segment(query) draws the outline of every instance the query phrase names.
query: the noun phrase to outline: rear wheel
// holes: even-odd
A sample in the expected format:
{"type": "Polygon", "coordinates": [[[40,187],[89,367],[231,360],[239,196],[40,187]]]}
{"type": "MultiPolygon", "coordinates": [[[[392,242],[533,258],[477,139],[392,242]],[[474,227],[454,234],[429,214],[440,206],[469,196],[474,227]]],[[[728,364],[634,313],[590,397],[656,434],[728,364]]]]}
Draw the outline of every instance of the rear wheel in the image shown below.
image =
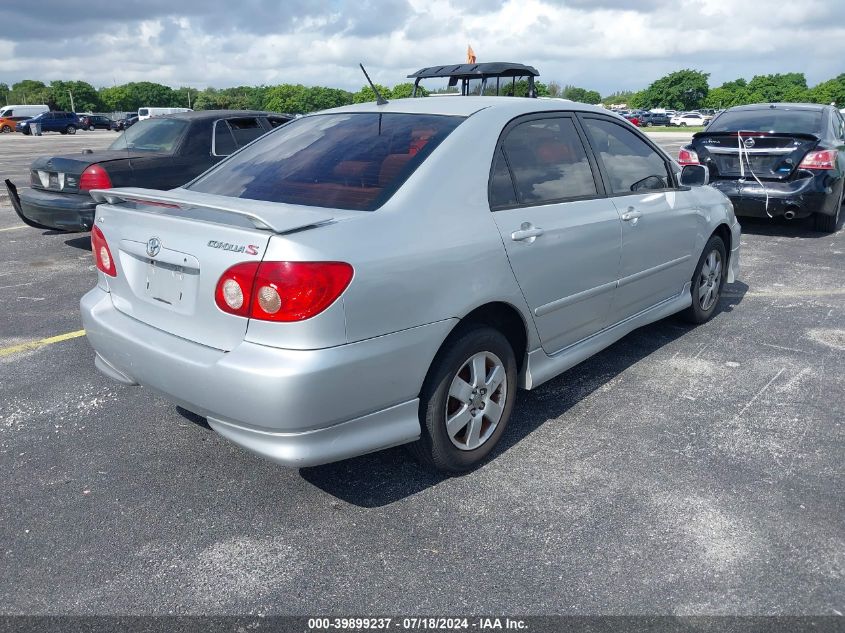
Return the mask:
{"type": "Polygon", "coordinates": [[[712,317],[716,310],[727,271],[727,261],[726,250],[723,240],[718,236],[714,235],[708,240],[693,274],[691,287],[692,303],[681,315],[691,323],[700,324],[706,322],[712,317]]]}
{"type": "MultiPolygon", "coordinates": [[[[814,223],[814,229],[819,232],[832,233],[838,229],[842,216],[842,208],[844,200],[842,198],[834,216],[819,213],[815,214],[813,219],[814,223]]],[[[845,186],[843,189],[843,197],[845,197],[845,186]]]]}
{"type": "Polygon", "coordinates": [[[0,127],[0,131],[2,131],[2,133],[10,133],[12,130],[10,126],[8,125],[3,125],[1,129],[0,127]]]}
{"type": "Polygon", "coordinates": [[[681,127],[685,127],[688,125],[684,122],[681,122],[680,125],[681,127]]]}
{"type": "Polygon", "coordinates": [[[76,133],[77,128],[73,125],[68,125],[66,129],[66,133],[72,135],[76,133]]]}
{"type": "Polygon", "coordinates": [[[489,454],[504,432],[512,410],[516,391],[516,362],[512,348],[505,336],[495,329],[487,326],[471,326],[452,336],[435,358],[420,395],[420,408],[421,438],[408,448],[424,464],[442,471],[456,473],[467,471],[481,463],[489,454]]]}
{"type": "Polygon", "coordinates": [[[95,126],[93,125],[89,125],[88,130],[91,131],[95,131],[95,126]]]}

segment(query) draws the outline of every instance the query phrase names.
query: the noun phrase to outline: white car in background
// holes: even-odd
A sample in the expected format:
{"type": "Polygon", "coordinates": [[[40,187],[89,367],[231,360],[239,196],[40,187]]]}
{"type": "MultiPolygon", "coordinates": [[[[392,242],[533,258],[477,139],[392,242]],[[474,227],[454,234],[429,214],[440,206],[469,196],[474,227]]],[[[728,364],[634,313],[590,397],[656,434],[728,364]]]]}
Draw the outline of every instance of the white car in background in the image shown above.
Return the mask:
{"type": "Polygon", "coordinates": [[[670,125],[683,127],[690,126],[703,126],[708,124],[712,118],[697,112],[690,112],[686,113],[677,114],[670,119],[670,125]]]}

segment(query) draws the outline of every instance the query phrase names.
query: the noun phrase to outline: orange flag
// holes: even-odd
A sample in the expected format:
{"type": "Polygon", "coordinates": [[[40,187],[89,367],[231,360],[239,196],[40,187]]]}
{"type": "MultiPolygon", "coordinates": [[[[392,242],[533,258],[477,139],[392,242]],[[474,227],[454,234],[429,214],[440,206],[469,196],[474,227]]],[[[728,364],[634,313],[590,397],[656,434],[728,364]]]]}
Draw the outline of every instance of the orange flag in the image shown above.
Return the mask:
{"type": "Polygon", "coordinates": [[[476,56],[471,46],[472,45],[468,45],[467,52],[467,63],[473,64],[476,63],[476,56]]]}

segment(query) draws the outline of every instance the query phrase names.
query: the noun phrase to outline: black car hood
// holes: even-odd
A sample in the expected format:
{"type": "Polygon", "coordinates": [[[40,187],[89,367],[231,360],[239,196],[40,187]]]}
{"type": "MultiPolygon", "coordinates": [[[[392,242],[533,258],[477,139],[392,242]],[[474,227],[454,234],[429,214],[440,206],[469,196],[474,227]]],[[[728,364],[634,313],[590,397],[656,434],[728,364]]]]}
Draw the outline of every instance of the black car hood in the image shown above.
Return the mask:
{"type": "Polygon", "coordinates": [[[169,154],[161,152],[126,150],[100,150],[89,153],[80,153],[57,156],[42,156],[35,159],[31,165],[31,169],[39,169],[52,172],[59,172],[78,175],[88,166],[95,163],[102,163],[137,158],[148,158],[168,156],[169,154]]]}

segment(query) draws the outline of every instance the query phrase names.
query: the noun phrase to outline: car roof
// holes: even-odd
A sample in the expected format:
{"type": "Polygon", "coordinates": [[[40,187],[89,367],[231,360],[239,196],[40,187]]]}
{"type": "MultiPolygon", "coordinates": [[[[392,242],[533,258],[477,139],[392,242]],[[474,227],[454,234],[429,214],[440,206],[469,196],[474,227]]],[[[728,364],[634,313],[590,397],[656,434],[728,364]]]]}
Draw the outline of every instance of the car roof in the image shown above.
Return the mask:
{"type": "Polygon", "coordinates": [[[725,111],[740,111],[763,110],[775,110],[779,109],[802,110],[809,110],[820,111],[831,106],[823,104],[795,103],[761,103],[757,104],[751,104],[732,107],[725,111]]]}
{"type": "Polygon", "coordinates": [[[196,120],[215,119],[242,116],[284,116],[292,118],[291,115],[280,113],[263,111],[247,110],[203,110],[201,111],[195,111],[175,113],[168,114],[155,117],[156,118],[165,118],[191,120],[196,120]]]}
{"type": "Polygon", "coordinates": [[[311,114],[310,116],[328,113],[363,113],[367,112],[447,115],[468,117],[482,110],[492,109],[498,111],[506,111],[515,116],[525,113],[560,110],[594,112],[608,114],[614,114],[604,108],[563,99],[533,99],[517,97],[491,96],[456,96],[447,97],[429,97],[394,99],[380,106],[373,102],[344,106],[311,114]]]}

